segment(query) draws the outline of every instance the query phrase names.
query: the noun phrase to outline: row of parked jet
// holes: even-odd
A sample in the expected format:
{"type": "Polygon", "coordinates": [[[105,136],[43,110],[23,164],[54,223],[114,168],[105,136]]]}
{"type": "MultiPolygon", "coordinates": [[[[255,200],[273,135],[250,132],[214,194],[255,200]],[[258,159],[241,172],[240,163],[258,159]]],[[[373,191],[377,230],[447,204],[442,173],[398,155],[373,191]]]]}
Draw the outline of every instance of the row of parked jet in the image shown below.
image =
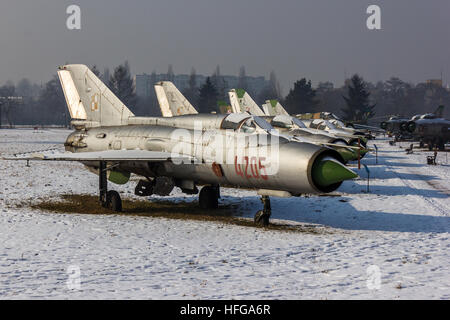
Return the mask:
{"type": "Polygon", "coordinates": [[[421,114],[413,116],[411,119],[403,118],[396,116],[391,116],[388,121],[383,121],[380,125],[390,136],[394,136],[396,140],[403,140],[418,141],[421,147],[427,146],[430,151],[436,148],[440,150],[445,150],[445,144],[450,141],[450,120],[443,118],[444,105],[440,105],[434,113],[421,114]]]}
{"type": "MultiPolygon", "coordinates": [[[[304,142],[328,146],[338,151],[343,158],[345,162],[356,160],[363,157],[367,151],[367,142],[371,135],[363,127],[359,130],[350,127],[346,127],[342,121],[331,113],[299,114],[291,116],[277,100],[268,100],[260,107],[244,89],[231,89],[228,93],[230,104],[222,103],[220,107],[221,113],[228,114],[245,114],[263,119],[279,132],[293,137],[304,142]]],[[[155,90],[163,118],[170,118],[174,116],[192,119],[189,115],[197,115],[198,111],[182,94],[171,81],[163,81],[155,84],[155,90]]],[[[174,120],[166,119],[167,123],[174,120]]]]}
{"type": "Polygon", "coordinates": [[[356,178],[357,174],[344,164],[361,157],[367,152],[367,131],[341,126],[337,119],[303,119],[299,116],[290,116],[278,101],[270,100],[260,108],[244,90],[231,90],[229,94],[231,103],[230,110],[224,114],[200,114],[171,82],[160,82],[154,85],[163,117],[136,117],[86,65],[65,65],[58,68],[58,74],[72,120],[71,124],[75,130],[66,139],[64,153],[42,154],[33,154],[20,157],[2,157],[8,160],[79,161],[99,176],[99,200],[101,205],[115,211],[122,211],[122,201],[118,192],[108,189],[108,181],[117,184],[129,183],[131,173],[141,178],[135,188],[135,194],[146,197],[155,194],[167,197],[176,186],[187,194],[199,194],[199,206],[205,209],[217,208],[221,187],[256,190],[263,203],[263,208],[256,213],[254,218],[255,224],[268,226],[271,213],[270,196],[283,197],[328,193],[337,189],[343,181],[356,178]]]}

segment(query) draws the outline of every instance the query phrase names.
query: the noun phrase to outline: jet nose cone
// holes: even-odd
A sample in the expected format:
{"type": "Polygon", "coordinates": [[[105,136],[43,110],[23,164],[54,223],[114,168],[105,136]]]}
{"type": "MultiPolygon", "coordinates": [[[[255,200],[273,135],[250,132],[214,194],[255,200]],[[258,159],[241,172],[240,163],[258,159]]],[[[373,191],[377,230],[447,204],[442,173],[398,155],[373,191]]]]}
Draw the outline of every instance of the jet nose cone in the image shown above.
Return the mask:
{"type": "Polygon", "coordinates": [[[335,159],[331,157],[325,157],[318,160],[314,165],[312,171],[312,178],[316,185],[320,188],[325,188],[334,184],[340,183],[345,180],[351,180],[359,176],[354,172],[335,159]]]}

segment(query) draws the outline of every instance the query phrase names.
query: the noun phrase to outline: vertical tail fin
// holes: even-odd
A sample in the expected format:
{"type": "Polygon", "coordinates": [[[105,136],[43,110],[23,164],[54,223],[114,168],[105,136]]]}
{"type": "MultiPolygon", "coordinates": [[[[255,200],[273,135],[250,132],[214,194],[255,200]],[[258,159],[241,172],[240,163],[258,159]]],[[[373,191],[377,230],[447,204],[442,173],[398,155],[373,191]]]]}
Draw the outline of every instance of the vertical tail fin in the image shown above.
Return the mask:
{"type": "Polygon", "coordinates": [[[262,105],[265,115],[269,116],[284,115],[289,115],[288,113],[279,102],[280,101],[274,100],[268,100],[262,105]]]}
{"type": "Polygon", "coordinates": [[[172,82],[168,81],[161,81],[154,85],[157,97],[163,117],[169,117],[181,115],[192,114],[198,114],[197,110],[190,103],[181,93],[172,82]]]}
{"type": "Polygon", "coordinates": [[[228,93],[232,108],[234,113],[244,113],[246,112],[252,115],[259,116],[263,116],[265,115],[261,109],[245,90],[241,89],[231,89],[228,93]]]}
{"type": "Polygon", "coordinates": [[[63,90],[68,108],[72,119],[88,123],[92,126],[105,126],[128,125],[128,119],[134,115],[106,86],[86,65],[66,65],[59,68],[58,74],[63,90]]]}

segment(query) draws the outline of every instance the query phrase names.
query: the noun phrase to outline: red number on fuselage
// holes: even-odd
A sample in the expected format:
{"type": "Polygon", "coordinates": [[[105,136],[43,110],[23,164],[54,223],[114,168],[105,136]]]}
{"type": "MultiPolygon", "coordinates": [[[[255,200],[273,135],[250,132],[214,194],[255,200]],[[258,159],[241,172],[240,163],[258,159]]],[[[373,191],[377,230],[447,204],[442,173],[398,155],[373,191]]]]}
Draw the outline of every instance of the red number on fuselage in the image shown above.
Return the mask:
{"type": "Polygon", "coordinates": [[[236,155],[235,157],[234,163],[235,165],[235,171],[238,176],[246,177],[248,179],[252,178],[252,177],[256,179],[262,178],[264,180],[268,180],[268,178],[265,166],[261,163],[266,159],[263,157],[258,159],[257,157],[251,157],[250,162],[248,156],[246,156],[243,158],[245,162],[245,170],[242,170],[241,164],[238,164],[238,160],[236,155]],[[250,165],[251,174],[250,176],[248,169],[250,165]]]}
{"type": "Polygon", "coordinates": [[[244,176],[244,175],[240,166],[241,165],[237,163],[237,156],[235,156],[235,162],[234,160],[235,166],[235,171],[238,176],[244,176]]]}
{"type": "Polygon", "coordinates": [[[265,166],[260,162],[265,160],[265,157],[261,157],[259,160],[259,169],[263,171],[264,173],[264,175],[261,171],[261,178],[264,180],[268,180],[268,178],[265,166]]]}
{"type": "Polygon", "coordinates": [[[250,159],[246,156],[244,157],[245,163],[245,177],[249,179],[249,178],[253,177],[252,176],[248,174],[249,160],[250,159]]]}
{"type": "Polygon", "coordinates": [[[257,159],[256,157],[252,157],[250,161],[251,171],[254,178],[259,178],[259,174],[258,170],[257,159]]]}

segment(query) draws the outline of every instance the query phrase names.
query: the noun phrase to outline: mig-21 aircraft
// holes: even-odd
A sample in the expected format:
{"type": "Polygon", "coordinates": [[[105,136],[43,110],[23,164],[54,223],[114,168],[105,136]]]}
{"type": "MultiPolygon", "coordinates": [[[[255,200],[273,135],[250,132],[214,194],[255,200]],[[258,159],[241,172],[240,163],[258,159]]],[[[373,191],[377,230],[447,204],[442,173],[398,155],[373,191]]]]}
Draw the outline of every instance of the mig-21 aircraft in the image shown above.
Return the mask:
{"type": "Polygon", "coordinates": [[[423,114],[414,116],[402,126],[412,135],[412,139],[420,142],[420,146],[423,147],[426,143],[430,151],[436,146],[439,150],[445,150],[445,145],[450,139],[450,120],[443,118],[443,112],[444,106],[440,105],[434,113],[423,114]]]}

